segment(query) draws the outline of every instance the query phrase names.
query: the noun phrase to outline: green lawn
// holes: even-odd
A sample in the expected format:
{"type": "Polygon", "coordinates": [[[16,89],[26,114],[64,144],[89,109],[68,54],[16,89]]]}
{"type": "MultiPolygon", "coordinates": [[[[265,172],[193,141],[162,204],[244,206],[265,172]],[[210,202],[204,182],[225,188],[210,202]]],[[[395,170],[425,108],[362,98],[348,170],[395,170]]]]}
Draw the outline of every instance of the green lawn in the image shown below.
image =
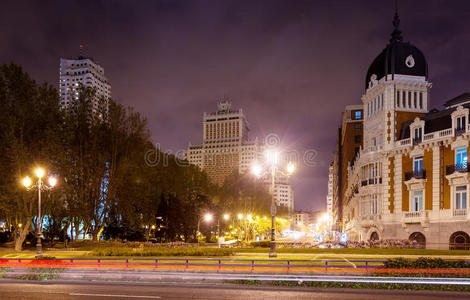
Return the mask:
{"type": "MultiPolygon", "coordinates": [[[[277,248],[278,259],[354,259],[358,260],[363,258],[372,259],[385,259],[389,256],[445,256],[470,256],[470,251],[460,250],[441,250],[419,249],[400,249],[392,248],[388,249],[368,248],[347,248],[331,249],[307,248],[303,249],[297,248],[277,248]]],[[[267,248],[238,248],[234,249],[237,254],[230,256],[222,256],[227,257],[249,259],[266,259],[269,249],[267,248]]],[[[92,257],[98,257],[90,251],[84,251],[79,248],[75,251],[60,249],[56,249],[48,251],[44,251],[45,254],[53,256],[57,258],[92,257]]],[[[0,258],[31,258],[35,256],[35,249],[30,249],[17,253],[12,248],[0,248],[0,258]]],[[[215,258],[220,256],[211,256],[215,258]]],[[[114,256],[117,257],[124,257],[122,256],[114,256]]]]}
{"type": "MultiPolygon", "coordinates": [[[[463,256],[470,256],[470,251],[466,250],[443,250],[421,249],[380,248],[279,248],[275,250],[278,253],[294,253],[320,254],[353,254],[376,255],[419,255],[423,256],[430,255],[440,255],[463,256]]],[[[239,253],[268,253],[270,248],[240,248],[235,251],[239,253]]]]}

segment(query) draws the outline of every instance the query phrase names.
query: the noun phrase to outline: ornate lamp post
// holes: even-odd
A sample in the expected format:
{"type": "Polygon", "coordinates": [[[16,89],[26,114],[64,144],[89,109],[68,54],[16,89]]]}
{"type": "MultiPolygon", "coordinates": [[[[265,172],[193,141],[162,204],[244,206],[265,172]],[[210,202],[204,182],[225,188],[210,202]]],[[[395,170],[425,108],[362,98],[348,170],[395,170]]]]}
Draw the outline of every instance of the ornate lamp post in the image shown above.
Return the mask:
{"type": "Polygon", "coordinates": [[[207,213],[198,219],[197,230],[197,235],[198,247],[199,245],[199,236],[200,226],[200,222],[203,220],[209,223],[210,222],[211,222],[213,218],[212,214],[208,213],[207,213]]]}
{"type": "Polygon", "coordinates": [[[43,179],[45,175],[45,171],[41,168],[37,168],[34,172],[38,179],[37,184],[33,185],[30,177],[26,176],[23,180],[23,185],[29,190],[37,188],[38,192],[38,206],[37,229],[37,236],[36,253],[36,257],[42,257],[42,243],[41,238],[42,234],[41,229],[41,190],[48,190],[52,188],[56,185],[57,181],[56,177],[50,176],[48,178],[48,185],[44,184],[43,179]]]}
{"type": "Polygon", "coordinates": [[[275,180],[277,173],[282,174],[288,176],[292,174],[295,170],[294,164],[288,163],[285,171],[278,167],[280,160],[280,153],[273,149],[268,149],[265,154],[266,158],[266,164],[264,168],[260,165],[256,163],[252,166],[252,171],[255,176],[259,177],[270,174],[271,176],[271,228],[271,236],[269,257],[276,257],[275,230],[275,225],[276,207],[274,191],[275,187],[275,180]]]}

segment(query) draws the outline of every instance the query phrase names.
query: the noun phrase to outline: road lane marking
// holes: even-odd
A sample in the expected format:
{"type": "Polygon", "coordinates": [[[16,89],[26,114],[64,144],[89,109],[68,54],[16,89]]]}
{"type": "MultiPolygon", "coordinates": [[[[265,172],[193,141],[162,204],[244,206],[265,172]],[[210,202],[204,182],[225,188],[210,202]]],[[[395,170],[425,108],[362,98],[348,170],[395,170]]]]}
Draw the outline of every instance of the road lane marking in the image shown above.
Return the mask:
{"type": "Polygon", "coordinates": [[[110,297],[129,298],[143,298],[158,299],[162,298],[159,296],[148,296],[134,295],[130,295],[112,294],[98,294],[80,293],[69,293],[70,296],[81,296],[100,297],[110,297]]]}

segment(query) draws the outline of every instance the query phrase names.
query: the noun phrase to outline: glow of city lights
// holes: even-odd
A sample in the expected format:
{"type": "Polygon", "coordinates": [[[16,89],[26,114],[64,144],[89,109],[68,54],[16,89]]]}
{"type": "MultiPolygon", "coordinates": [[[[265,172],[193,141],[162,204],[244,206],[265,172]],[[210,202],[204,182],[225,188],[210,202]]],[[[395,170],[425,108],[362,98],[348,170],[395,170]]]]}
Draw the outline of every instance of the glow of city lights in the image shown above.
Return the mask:
{"type": "Polygon", "coordinates": [[[253,219],[251,214],[248,214],[247,217],[248,221],[250,221],[250,223],[253,219]]]}
{"type": "Polygon", "coordinates": [[[259,163],[254,163],[251,170],[254,175],[258,177],[261,175],[262,169],[261,165],[257,164],[259,163]]]}
{"type": "Polygon", "coordinates": [[[267,220],[267,217],[265,216],[262,218],[265,220],[267,220]]]}
{"type": "Polygon", "coordinates": [[[27,187],[31,186],[32,182],[31,178],[27,176],[23,179],[23,181],[22,182],[25,187],[27,187]]]}
{"type": "Polygon", "coordinates": [[[290,162],[289,164],[288,162],[287,169],[287,173],[290,174],[294,173],[295,169],[295,165],[294,164],[290,162]]]}
{"type": "Polygon", "coordinates": [[[267,163],[274,166],[278,164],[279,163],[280,153],[277,151],[273,149],[268,149],[265,154],[267,163]]]}
{"type": "Polygon", "coordinates": [[[243,219],[243,214],[239,213],[238,216],[237,216],[239,220],[243,219]]]}
{"type": "Polygon", "coordinates": [[[320,222],[325,223],[327,223],[329,219],[329,217],[328,213],[324,213],[320,218],[320,222]]]}
{"type": "Polygon", "coordinates": [[[49,186],[54,187],[56,185],[57,181],[57,180],[56,178],[51,176],[48,180],[49,186]]]}
{"type": "Polygon", "coordinates": [[[35,174],[38,178],[42,178],[45,174],[45,173],[44,169],[40,168],[38,168],[35,170],[35,174]]]}
{"type": "Polygon", "coordinates": [[[230,217],[229,214],[224,214],[223,216],[224,220],[229,220],[230,217]]]}

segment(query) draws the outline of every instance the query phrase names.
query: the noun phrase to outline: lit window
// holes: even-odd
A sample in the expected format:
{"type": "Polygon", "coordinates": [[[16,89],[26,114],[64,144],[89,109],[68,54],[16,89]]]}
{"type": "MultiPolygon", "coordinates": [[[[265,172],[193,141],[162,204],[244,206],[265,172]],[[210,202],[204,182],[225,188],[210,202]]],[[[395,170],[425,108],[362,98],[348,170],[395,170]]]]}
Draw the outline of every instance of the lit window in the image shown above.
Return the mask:
{"type": "Polygon", "coordinates": [[[363,118],[362,117],[362,112],[360,111],[355,111],[355,115],[354,115],[356,120],[359,119],[363,118]]]}
{"type": "Polygon", "coordinates": [[[418,174],[422,174],[423,170],[423,157],[421,156],[414,158],[414,160],[413,171],[415,175],[418,174]]]}
{"type": "Polygon", "coordinates": [[[467,168],[467,149],[466,147],[464,148],[460,148],[455,150],[455,155],[456,169],[463,169],[467,168]]]}

